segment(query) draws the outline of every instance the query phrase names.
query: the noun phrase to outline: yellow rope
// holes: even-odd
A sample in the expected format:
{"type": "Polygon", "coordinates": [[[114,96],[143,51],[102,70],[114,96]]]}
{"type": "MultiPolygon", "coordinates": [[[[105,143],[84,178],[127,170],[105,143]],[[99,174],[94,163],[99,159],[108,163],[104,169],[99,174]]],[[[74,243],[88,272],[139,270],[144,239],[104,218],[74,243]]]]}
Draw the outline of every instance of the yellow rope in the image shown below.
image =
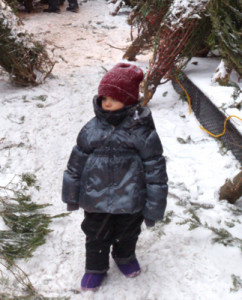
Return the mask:
{"type": "Polygon", "coordinates": [[[186,95],[188,100],[189,106],[189,114],[191,114],[191,100],[189,95],[186,90],[176,77],[176,80],[177,82],[180,86],[186,95]]]}
{"type": "Polygon", "coordinates": [[[239,119],[241,122],[242,120],[242,118],[239,117],[234,115],[231,115],[225,119],[224,124],[224,128],[223,132],[217,135],[215,135],[210,132],[206,129],[204,127],[200,126],[201,129],[205,131],[212,136],[216,138],[223,136],[226,132],[226,125],[229,119],[233,117],[239,119]]]}
{"type": "MultiPolygon", "coordinates": [[[[233,117],[239,119],[241,122],[242,120],[242,118],[239,117],[235,115],[231,115],[227,117],[224,122],[224,128],[223,132],[217,135],[216,135],[212,133],[206,129],[204,127],[200,126],[201,129],[205,131],[212,136],[216,138],[223,136],[226,132],[226,126],[229,119],[233,117]]],[[[191,112],[191,100],[189,95],[186,90],[176,77],[176,80],[177,82],[185,93],[187,97],[189,105],[189,115],[191,112]]]]}

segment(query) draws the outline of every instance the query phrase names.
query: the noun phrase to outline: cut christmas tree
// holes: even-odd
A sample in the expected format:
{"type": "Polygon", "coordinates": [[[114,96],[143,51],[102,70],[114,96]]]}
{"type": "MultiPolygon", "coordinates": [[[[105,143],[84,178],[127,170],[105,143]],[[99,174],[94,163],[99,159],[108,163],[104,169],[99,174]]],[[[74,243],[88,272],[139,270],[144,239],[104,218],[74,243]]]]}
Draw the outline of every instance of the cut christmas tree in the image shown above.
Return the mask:
{"type": "Polygon", "coordinates": [[[189,3],[185,7],[183,1],[178,0],[174,0],[165,17],[155,38],[155,45],[153,57],[144,81],[144,104],[147,104],[155,92],[158,85],[159,85],[162,78],[166,78],[171,79],[177,71],[184,67],[191,58],[204,47],[204,39],[210,32],[211,25],[210,23],[210,19],[206,17],[206,12],[209,0],[197,1],[188,0],[189,3]]]}
{"type": "Polygon", "coordinates": [[[34,39],[33,35],[26,32],[21,25],[21,22],[4,0],[0,0],[0,65],[4,70],[8,72],[12,80],[16,83],[24,86],[33,85],[35,86],[43,82],[46,77],[50,74],[54,66],[54,62],[50,58],[45,48],[44,44],[34,39]]]}

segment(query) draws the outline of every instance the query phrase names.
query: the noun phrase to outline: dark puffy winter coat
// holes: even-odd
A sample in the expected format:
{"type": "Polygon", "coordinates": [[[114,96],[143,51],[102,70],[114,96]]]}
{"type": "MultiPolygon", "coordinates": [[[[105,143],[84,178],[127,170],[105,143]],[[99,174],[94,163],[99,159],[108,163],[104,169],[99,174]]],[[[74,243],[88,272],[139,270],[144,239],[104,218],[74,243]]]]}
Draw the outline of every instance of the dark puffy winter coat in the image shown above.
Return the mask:
{"type": "Polygon", "coordinates": [[[164,212],[166,207],[167,189],[167,178],[165,160],[162,154],[162,145],[155,129],[154,123],[150,111],[147,107],[143,108],[139,105],[133,106],[126,111],[125,117],[121,120],[117,126],[111,125],[105,117],[105,113],[98,104],[98,98],[94,97],[94,109],[96,116],[85,125],[80,132],[77,138],[77,144],[73,149],[68,164],[67,169],[64,174],[62,197],[63,202],[73,205],[77,204],[88,212],[93,212],[117,214],[133,214],[142,211],[145,218],[152,220],[159,220],[163,218],[164,212]]]}

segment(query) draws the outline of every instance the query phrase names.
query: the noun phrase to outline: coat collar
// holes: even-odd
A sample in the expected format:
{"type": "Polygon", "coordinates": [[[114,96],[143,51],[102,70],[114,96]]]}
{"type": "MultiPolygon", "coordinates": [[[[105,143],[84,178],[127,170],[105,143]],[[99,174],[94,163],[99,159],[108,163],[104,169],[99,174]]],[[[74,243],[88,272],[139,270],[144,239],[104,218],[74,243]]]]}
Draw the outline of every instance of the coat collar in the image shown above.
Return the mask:
{"type": "Polygon", "coordinates": [[[117,111],[112,112],[104,111],[101,107],[100,103],[100,99],[96,95],[93,99],[93,101],[94,111],[97,118],[102,122],[106,122],[115,126],[119,126],[119,125],[125,128],[129,128],[134,126],[138,124],[148,124],[153,127],[154,125],[150,109],[147,107],[142,107],[140,103],[133,105],[126,106],[123,108],[117,111]]]}
{"type": "Polygon", "coordinates": [[[93,100],[94,111],[97,118],[101,121],[105,121],[112,125],[117,126],[127,117],[133,115],[135,111],[136,105],[134,105],[124,106],[123,108],[116,111],[106,111],[101,108],[101,101],[96,95],[93,100]]]}

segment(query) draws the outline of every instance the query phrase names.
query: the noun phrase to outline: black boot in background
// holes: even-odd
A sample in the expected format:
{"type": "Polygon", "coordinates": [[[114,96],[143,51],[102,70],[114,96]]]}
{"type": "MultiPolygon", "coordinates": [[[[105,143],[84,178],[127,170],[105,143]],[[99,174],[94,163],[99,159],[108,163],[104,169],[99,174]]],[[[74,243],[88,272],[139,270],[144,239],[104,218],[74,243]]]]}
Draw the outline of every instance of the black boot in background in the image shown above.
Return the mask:
{"type": "Polygon", "coordinates": [[[43,12],[52,13],[60,13],[59,4],[59,0],[49,0],[48,2],[49,6],[48,8],[43,10],[43,12]]]}
{"type": "Polygon", "coordinates": [[[77,0],[69,0],[68,3],[69,1],[69,5],[66,9],[67,11],[74,12],[78,12],[79,10],[79,6],[77,2],[77,0]]]}

